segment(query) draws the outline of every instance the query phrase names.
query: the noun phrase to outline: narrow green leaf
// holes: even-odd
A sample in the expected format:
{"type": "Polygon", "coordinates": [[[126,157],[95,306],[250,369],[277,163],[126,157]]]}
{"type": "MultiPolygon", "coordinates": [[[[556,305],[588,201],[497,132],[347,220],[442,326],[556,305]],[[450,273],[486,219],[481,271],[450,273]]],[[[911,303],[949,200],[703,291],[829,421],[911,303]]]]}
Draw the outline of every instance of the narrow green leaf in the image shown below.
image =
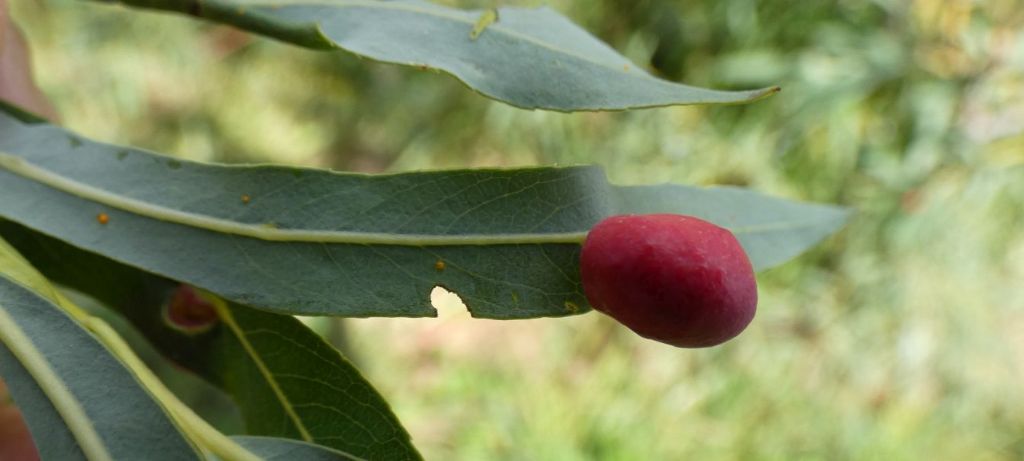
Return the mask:
{"type": "Polygon", "coordinates": [[[331,447],[365,459],[420,459],[408,436],[385,401],[348,361],[321,338],[293,317],[262,312],[212,299],[210,304],[220,311],[221,325],[199,334],[188,334],[170,327],[161,311],[176,291],[181,289],[178,284],[75,248],[12,223],[0,221],[0,233],[53,280],[90,295],[122,313],[164,354],[223,389],[234,398],[241,410],[250,434],[292,438],[331,447]]]}
{"type": "Polygon", "coordinates": [[[117,358],[51,300],[23,284],[30,271],[4,241],[0,240],[0,350],[0,371],[24,414],[42,459],[82,459],[97,460],[120,459],[148,459],[159,460],[202,459],[201,455],[177,428],[163,409],[117,358]]]}
{"type": "MultiPolygon", "coordinates": [[[[364,459],[340,451],[322,446],[288,439],[247,436],[236,436],[231,439],[253,452],[257,454],[266,461],[292,461],[296,460],[307,461],[360,461],[364,459]]],[[[396,459],[394,458],[371,458],[375,459],[396,459]]]]}
{"type": "Polygon", "coordinates": [[[746,91],[719,91],[684,85],[655,78],[567,19],[549,8],[526,9],[509,7],[492,10],[460,10],[417,0],[377,1],[359,0],[258,2],[234,0],[121,0],[128,5],[174,11],[223,23],[311,48],[324,49],[339,48],[380,61],[423,68],[437,68],[452,75],[482,94],[518,107],[564,111],[591,110],[618,110],[647,107],[693,104],[728,104],[750,102],[776,93],[777,87],[746,91]]]}
{"type": "Polygon", "coordinates": [[[598,167],[442,171],[373,176],[271,166],[236,167],[185,162],[139,150],[96,143],[51,125],[28,125],[0,114],[0,187],[6,192],[0,206],[1,217],[141,269],[195,285],[242,304],[283,313],[354,316],[433,316],[428,292],[441,285],[459,294],[475,316],[505,319],[568,315],[583,312],[586,305],[578,275],[578,252],[589,228],[611,214],[664,212],[698,216],[733,230],[760,270],[793,257],[843,225],[847,213],[839,208],[790,202],[732,188],[696,188],[672,185],[633,187],[612,187],[598,167]]]}
{"type": "Polygon", "coordinates": [[[339,352],[293,317],[274,314],[220,302],[218,308],[222,324],[208,351],[196,364],[234,397],[243,411],[248,434],[286,437],[335,448],[359,457],[369,459],[410,460],[421,459],[411,443],[410,438],[392,413],[387,403],[339,352]]]}

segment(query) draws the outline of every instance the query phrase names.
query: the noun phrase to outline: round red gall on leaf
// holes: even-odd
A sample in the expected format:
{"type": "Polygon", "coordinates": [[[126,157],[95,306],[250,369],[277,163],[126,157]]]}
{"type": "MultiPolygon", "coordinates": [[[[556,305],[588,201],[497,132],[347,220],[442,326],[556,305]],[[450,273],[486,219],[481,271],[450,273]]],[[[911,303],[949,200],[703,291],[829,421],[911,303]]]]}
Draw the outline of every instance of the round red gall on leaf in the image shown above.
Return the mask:
{"type": "Polygon", "coordinates": [[[176,289],[164,308],[163,314],[165,323],[175,329],[188,334],[197,334],[207,331],[219,321],[216,310],[211,301],[198,292],[194,287],[183,284],[176,289]]]}
{"type": "Polygon", "coordinates": [[[695,217],[670,214],[612,216],[598,223],[588,234],[581,253],[581,275],[585,294],[592,307],[614,318],[641,336],[679,347],[697,348],[718,345],[736,336],[745,329],[756,313],[757,289],[753,268],[743,248],[730,231],[695,217]]]}

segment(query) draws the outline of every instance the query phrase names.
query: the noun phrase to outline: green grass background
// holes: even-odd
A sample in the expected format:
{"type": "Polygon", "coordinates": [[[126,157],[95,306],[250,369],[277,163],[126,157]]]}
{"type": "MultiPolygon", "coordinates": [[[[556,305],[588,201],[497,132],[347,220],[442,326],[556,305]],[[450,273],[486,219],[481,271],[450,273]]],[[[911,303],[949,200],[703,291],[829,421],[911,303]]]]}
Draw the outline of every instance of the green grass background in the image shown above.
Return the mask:
{"type": "MultiPolygon", "coordinates": [[[[92,137],[207,161],[288,163],[370,172],[477,166],[598,163],[620,184],[660,183],[734,184],[789,198],[843,204],[858,211],[846,229],[799,259],[761,274],[758,317],[742,336],[719,348],[684,351],[641,339],[596,313],[567,319],[502,322],[469,319],[441,295],[442,319],[380,319],[347,321],[350,353],[390,401],[428,459],[503,460],[733,460],[1024,460],[1024,4],[1018,0],[828,0],[801,2],[782,0],[564,0],[547,2],[651,72],[690,84],[735,89],[781,84],[781,94],[749,106],[669,108],[621,113],[561,114],[518,110],[476,95],[445,75],[374,63],[347,54],[314,52],[180,17],[83,2],[16,0],[9,7],[31,42],[37,81],[59,110],[64,125],[92,137]]],[[[312,324],[337,336],[338,327],[321,320],[312,324]]],[[[493,6],[492,2],[461,1],[456,6],[493,6]]]]}

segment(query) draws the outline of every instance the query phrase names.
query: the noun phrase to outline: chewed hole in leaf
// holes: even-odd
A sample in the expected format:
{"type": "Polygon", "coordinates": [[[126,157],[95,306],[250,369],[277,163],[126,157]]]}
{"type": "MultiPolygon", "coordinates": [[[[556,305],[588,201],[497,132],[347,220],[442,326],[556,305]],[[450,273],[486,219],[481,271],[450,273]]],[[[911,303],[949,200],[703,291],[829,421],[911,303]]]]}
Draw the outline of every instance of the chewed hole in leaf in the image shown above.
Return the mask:
{"type": "Polygon", "coordinates": [[[163,308],[162,313],[165,324],[178,331],[191,335],[199,334],[210,330],[219,320],[216,310],[211,301],[207,299],[195,289],[189,285],[182,284],[174,292],[163,308]]]}
{"type": "Polygon", "coordinates": [[[431,303],[438,313],[437,317],[441,319],[454,318],[467,318],[471,317],[470,313],[467,307],[458,295],[440,286],[435,286],[431,292],[431,303]]]}

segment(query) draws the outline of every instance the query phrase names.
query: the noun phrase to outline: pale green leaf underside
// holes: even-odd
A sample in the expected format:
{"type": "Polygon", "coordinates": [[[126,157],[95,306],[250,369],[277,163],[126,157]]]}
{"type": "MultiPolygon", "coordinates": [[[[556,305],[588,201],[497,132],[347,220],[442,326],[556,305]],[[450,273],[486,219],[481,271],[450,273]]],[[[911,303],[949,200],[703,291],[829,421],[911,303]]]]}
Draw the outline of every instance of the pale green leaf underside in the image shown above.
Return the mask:
{"type": "Polygon", "coordinates": [[[618,110],[646,107],[692,104],[726,104],[750,102],[775,93],[777,87],[748,91],[719,91],[679,84],[655,78],[567,19],[549,8],[526,9],[509,7],[492,10],[465,11],[417,0],[383,1],[358,0],[257,2],[230,0],[123,0],[125,4],[175,11],[209,19],[312,48],[339,48],[380,61],[446,71],[480,93],[518,107],[564,111],[591,110],[618,110]]]}
{"type": "Polygon", "coordinates": [[[842,226],[847,212],[834,207],[790,202],[735,188],[697,188],[674,185],[619,187],[610,185],[598,167],[441,171],[372,176],[270,166],[233,167],[180,161],[139,150],[91,142],[54,126],[27,124],[0,114],[0,216],[88,250],[167,277],[198,286],[243,304],[286,313],[355,316],[432,316],[428,292],[437,285],[456,291],[476,317],[522,318],[576,314],[587,309],[578,275],[578,252],[588,229],[606,216],[629,213],[674,213],[698,216],[734,231],[758,269],[765,269],[793,257],[842,226]],[[100,212],[110,216],[107,225],[96,221],[100,212]]]}
{"type": "MultiPolygon", "coordinates": [[[[73,460],[136,459],[171,460],[200,459],[202,457],[171,421],[166,413],[120,361],[61,309],[43,296],[7,277],[8,272],[23,271],[6,257],[0,271],[0,372],[26,419],[43,459],[73,460]]],[[[11,250],[0,239],[0,251],[11,250]]]]}

